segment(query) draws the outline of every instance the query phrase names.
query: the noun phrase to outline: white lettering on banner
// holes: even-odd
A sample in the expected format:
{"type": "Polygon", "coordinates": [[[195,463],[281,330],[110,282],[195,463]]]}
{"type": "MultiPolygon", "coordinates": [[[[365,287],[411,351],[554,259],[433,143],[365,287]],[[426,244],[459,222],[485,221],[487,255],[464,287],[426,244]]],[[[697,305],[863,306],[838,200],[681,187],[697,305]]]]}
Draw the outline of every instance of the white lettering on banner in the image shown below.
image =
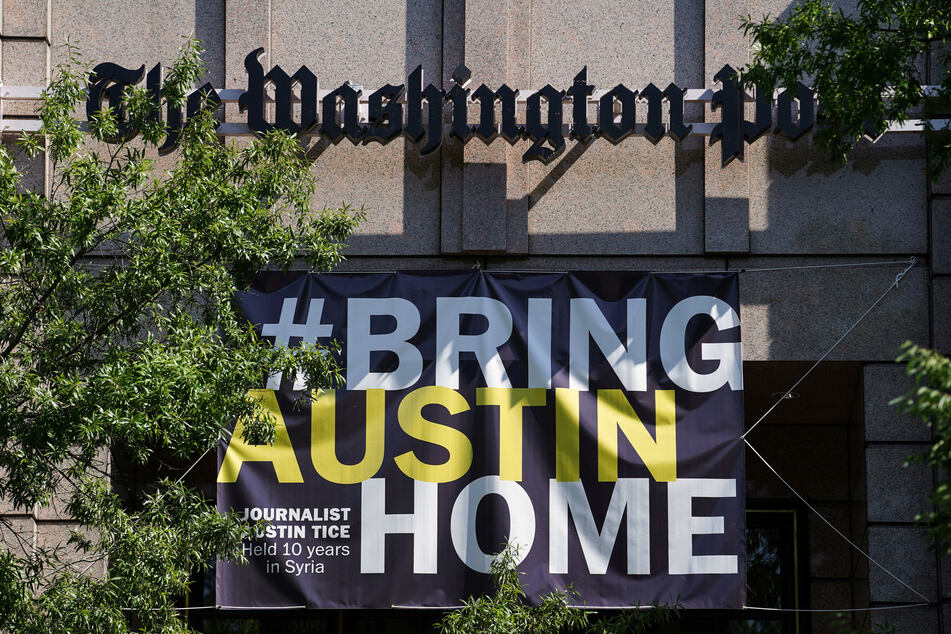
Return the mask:
{"type": "MultiPolygon", "coordinates": [[[[422,377],[423,355],[410,341],[419,331],[421,320],[418,308],[404,297],[353,298],[347,299],[347,390],[383,389],[398,390],[411,388],[422,377]],[[385,372],[372,372],[370,360],[373,352],[387,352],[397,355],[397,369],[385,372]],[[397,324],[390,333],[371,334],[372,316],[392,316],[397,324]]],[[[460,354],[473,353],[489,387],[512,388],[498,349],[512,338],[513,318],[509,308],[499,300],[486,297],[436,297],[435,385],[458,389],[460,384],[460,354]],[[464,315],[482,315],[488,323],[482,334],[461,334],[460,319],[464,315]]],[[[593,298],[571,298],[569,309],[569,389],[588,390],[591,361],[589,351],[592,339],[627,391],[647,391],[647,299],[641,298],[626,299],[626,331],[624,344],[593,298]]],[[[685,335],[691,319],[703,315],[713,319],[717,329],[723,332],[740,326],[739,314],[726,302],[713,296],[699,295],[686,298],[675,305],[665,317],[660,333],[660,357],[667,375],[679,387],[696,393],[712,392],[727,384],[733,390],[742,390],[742,350],[740,342],[701,342],[701,359],[718,362],[716,370],[702,375],[693,369],[687,361],[685,335]]],[[[552,300],[548,298],[527,298],[527,387],[550,389],[552,385],[552,300]]],[[[303,343],[316,343],[318,338],[332,336],[333,325],[320,323],[325,299],[312,299],[305,324],[293,323],[297,299],[285,297],[278,323],[262,324],[262,336],[275,336],[275,346],[287,346],[291,337],[299,337],[303,343]]],[[[269,375],[267,389],[279,389],[281,373],[269,375]]],[[[298,376],[293,390],[304,389],[303,377],[298,376]]]]}
{"type": "MultiPolygon", "coordinates": [[[[275,336],[274,345],[288,347],[291,337],[300,337],[303,344],[315,344],[318,337],[332,337],[332,325],[320,323],[325,299],[311,299],[305,324],[295,324],[294,319],[297,303],[297,298],[284,298],[278,323],[262,324],[261,336],[275,336]]],[[[266,385],[267,389],[279,390],[282,377],[281,371],[269,375],[266,385]]],[[[299,376],[295,379],[294,390],[303,390],[305,386],[303,377],[299,376]]]]}
{"type": "Polygon", "coordinates": [[[414,480],[414,512],[406,514],[385,514],[385,499],[386,481],[380,477],[364,481],[361,486],[361,535],[360,572],[366,574],[381,574],[385,572],[385,538],[387,534],[413,534],[413,573],[418,574],[437,574],[437,517],[438,499],[437,484],[414,480]]]}
{"type": "Polygon", "coordinates": [[[568,574],[568,520],[569,512],[576,529],[588,570],[592,574],[605,574],[616,543],[622,517],[626,511],[627,559],[627,574],[650,574],[650,525],[649,480],[645,478],[618,478],[600,532],[593,516],[583,484],[579,481],[559,482],[554,479],[550,480],[550,497],[549,520],[550,524],[549,567],[550,574],[568,574]]]}
{"type": "Polygon", "coordinates": [[[419,350],[407,341],[417,333],[420,325],[419,311],[413,303],[403,298],[349,298],[347,304],[347,390],[383,389],[398,390],[409,388],[419,380],[422,371],[423,361],[419,350]],[[387,351],[396,354],[398,360],[397,369],[389,372],[370,372],[371,351],[387,351]],[[370,324],[373,315],[390,315],[397,321],[393,331],[385,334],[372,334],[370,324]]]}
{"type": "Polygon", "coordinates": [[[737,555],[693,555],[692,548],[693,536],[703,534],[724,534],[724,518],[720,516],[697,517],[692,514],[692,498],[727,498],[736,496],[736,479],[714,479],[682,478],[667,484],[668,498],[668,528],[669,535],[668,558],[669,574],[736,574],[738,567],[737,555]]]}
{"type": "Polygon", "coordinates": [[[701,343],[701,356],[702,360],[716,360],[720,362],[716,370],[708,374],[699,374],[692,369],[686,359],[685,346],[685,334],[688,323],[694,316],[707,315],[713,319],[718,329],[722,331],[738,327],[740,323],[739,316],[725,301],[715,297],[698,295],[686,298],[675,305],[668,314],[662,326],[660,337],[661,359],[666,372],[671,380],[681,388],[695,392],[713,392],[727,383],[733,391],[742,389],[742,354],[741,343],[701,343]]]}
{"type": "Polygon", "coordinates": [[[511,335],[513,323],[510,311],[500,300],[484,297],[437,297],[436,302],[436,385],[459,389],[459,356],[461,352],[474,352],[488,387],[512,388],[497,348],[506,343],[511,335]],[[463,314],[484,316],[488,322],[486,330],[480,335],[465,335],[460,333],[460,318],[463,314]]]}
{"type": "Polygon", "coordinates": [[[459,494],[453,506],[450,522],[451,539],[456,552],[465,565],[478,572],[489,573],[495,556],[484,552],[479,545],[476,532],[476,522],[478,506],[484,497],[493,494],[500,496],[506,503],[509,512],[510,524],[508,532],[508,542],[518,550],[514,563],[519,563],[527,556],[533,545],[536,526],[534,510],[530,497],[520,485],[513,481],[502,481],[498,475],[480,477],[467,485],[459,494]]]}
{"type": "Polygon", "coordinates": [[[552,300],[547,298],[528,298],[528,324],[527,328],[528,388],[551,388],[551,380],[552,370],[551,365],[552,321],[552,300]]]}
{"type": "Polygon", "coordinates": [[[570,303],[569,374],[569,389],[588,390],[589,380],[589,336],[594,341],[627,391],[643,391],[647,389],[646,314],[646,298],[627,299],[626,347],[621,341],[592,298],[571,298],[570,303]]]}

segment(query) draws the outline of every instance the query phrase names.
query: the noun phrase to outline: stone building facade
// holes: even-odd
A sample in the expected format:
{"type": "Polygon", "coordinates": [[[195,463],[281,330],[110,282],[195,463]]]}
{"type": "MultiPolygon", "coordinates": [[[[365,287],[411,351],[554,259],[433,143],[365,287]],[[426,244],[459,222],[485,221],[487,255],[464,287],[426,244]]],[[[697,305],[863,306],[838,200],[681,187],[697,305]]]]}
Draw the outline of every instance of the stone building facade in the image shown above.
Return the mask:
{"type": "MultiPolygon", "coordinates": [[[[951,572],[914,516],[927,510],[936,475],[923,466],[902,467],[907,457],[929,447],[930,430],[896,413],[887,401],[909,388],[902,368],[892,363],[905,339],[951,353],[951,179],[931,185],[924,176],[925,144],[918,134],[891,134],[859,148],[845,167],[832,167],[807,136],[794,142],[769,134],[746,147],[745,159],[722,166],[720,148],[702,136],[653,144],[638,135],[618,144],[568,141],[567,151],[549,164],[521,161],[529,142],[447,142],[428,157],[402,138],[385,144],[317,146],[311,151],[320,186],[315,205],[367,205],[367,220],[358,229],[341,270],[469,269],[550,271],[587,270],[698,271],[740,269],[747,420],[751,425],[887,290],[912,256],[920,262],[749,437],[759,452],[832,525],[934,604],[857,615],[858,625],[887,619],[900,632],[951,631],[951,572]]],[[[335,0],[110,0],[92,3],[69,0],[5,0],[2,5],[0,95],[11,86],[41,86],[49,79],[67,36],[91,59],[135,67],[173,59],[184,35],[195,35],[204,45],[209,81],[218,88],[246,87],[245,55],[258,47],[266,48],[265,68],[278,64],[290,72],[306,64],[327,88],[349,81],[370,88],[401,83],[420,64],[428,81],[449,88],[451,72],[462,62],[471,70],[473,83],[535,90],[545,84],[566,88],[583,66],[597,87],[677,84],[689,88],[715,88],[713,76],[725,63],[740,68],[751,54],[739,27],[741,15],[783,15],[788,0],[611,2],[416,0],[358,3],[335,0]]],[[[921,600],[866,559],[805,506],[754,454],[747,452],[748,518],[782,563],[783,606],[815,610],[907,605],[921,600]]],[[[49,508],[15,518],[25,535],[40,545],[69,529],[69,519],[49,508]]],[[[783,612],[774,629],[721,631],[829,631],[827,614],[783,612]]],[[[1,123],[7,131],[31,117],[32,102],[4,99],[1,123]]],[[[687,105],[687,122],[720,121],[706,101],[687,105]]],[[[229,104],[226,121],[245,119],[229,104]]],[[[37,186],[42,184],[43,164],[32,168],[37,186]]],[[[776,614],[749,613],[742,618],[767,620],[776,614]]],[[[682,631],[710,631],[687,623],[682,631]]]]}

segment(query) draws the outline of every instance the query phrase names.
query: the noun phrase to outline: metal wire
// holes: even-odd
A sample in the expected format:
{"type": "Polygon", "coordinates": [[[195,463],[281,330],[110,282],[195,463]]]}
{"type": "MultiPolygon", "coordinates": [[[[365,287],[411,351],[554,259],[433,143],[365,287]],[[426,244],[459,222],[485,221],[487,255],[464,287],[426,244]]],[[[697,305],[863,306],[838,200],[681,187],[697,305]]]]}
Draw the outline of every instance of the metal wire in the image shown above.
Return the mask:
{"type": "Polygon", "coordinates": [[[925,601],[930,605],[933,602],[923,594],[919,592],[898,577],[851,540],[820,513],[781,476],[750,443],[747,439],[743,439],[746,444],[771,472],[811,511],[837,534],[857,551],[865,557],[872,563],[891,577],[900,584],[925,601]]]}
{"type": "Polygon", "coordinates": [[[745,439],[779,404],[788,397],[803,380],[816,369],[855,328],[878,306],[893,289],[897,288],[901,280],[917,263],[917,258],[912,257],[907,267],[897,275],[892,283],[868,308],[807,371],[787,390],[783,394],[753,425],[739,437],[745,439]]]}

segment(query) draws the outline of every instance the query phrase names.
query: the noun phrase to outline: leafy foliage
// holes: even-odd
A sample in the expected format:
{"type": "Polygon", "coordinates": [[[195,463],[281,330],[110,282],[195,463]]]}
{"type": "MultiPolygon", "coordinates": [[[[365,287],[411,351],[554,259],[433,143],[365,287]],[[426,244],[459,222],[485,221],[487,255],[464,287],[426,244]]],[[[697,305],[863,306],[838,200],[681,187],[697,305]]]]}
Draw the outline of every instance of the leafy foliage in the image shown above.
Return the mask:
{"type": "MultiPolygon", "coordinates": [[[[297,140],[276,133],[243,145],[222,144],[215,134],[215,120],[207,110],[190,119],[182,132],[176,162],[160,173],[153,157],[166,132],[143,88],[127,90],[120,113],[106,108],[91,123],[91,142],[72,116],[84,99],[88,69],[72,46],[39,107],[43,134],[22,139],[22,151],[48,159],[50,192],[24,188],[18,163],[5,149],[0,155],[0,424],[0,497],[23,513],[52,503],[67,490],[66,508],[81,528],[64,543],[38,549],[18,534],[15,521],[0,516],[0,630],[22,632],[179,632],[187,629],[174,610],[175,599],[187,590],[191,573],[216,557],[240,558],[239,544],[249,529],[232,517],[222,517],[202,495],[182,482],[185,468],[210,449],[237,417],[248,417],[248,435],[258,442],[270,439],[274,424],[246,393],[262,384],[267,372],[304,370],[312,388],[336,386],[341,376],[330,355],[318,347],[276,348],[258,339],[231,304],[235,291],[246,288],[261,268],[304,264],[317,271],[327,270],[342,258],[343,242],[362,216],[362,209],[312,210],[315,181],[297,140]],[[108,453],[136,464],[152,478],[130,495],[109,486],[108,453]],[[124,120],[140,126],[140,139],[105,146],[124,120]],[[105,560],[109,567],[98,577],[88,571],[105,560]]],[[[177,108],[202,73],[197,43],[188,41],[167,76],[162,95],[177,108]]]]}
{"type": "Polygon", "coordinates": [[[496,589],[495,594],[466,600],[460,609],[448,612],[435,627],[442,634],[552,634],[560,632],[586,632],[602,634],[645,633],[653,626],[673,619],[677,614],[678,608],[654,605],[645,610],[637,606],[600,618],[590,611],[572,606],[571,601],[580,599],[574,591],[556,592],[543,596],[537,607],[526,604],[526,595],[517,570],[518,547],[509,545],[492,560],[491,577],[496,589]]]}
{"type": "Polygon", "coordinates": [[[934,441],[928,452],[918,458],[936,469],[941,476],[930,499],[935,510],[917,518],[927,523],[946,554],[951,554],[951,485],[948,481],[951,465],[951,360],[937,352],[906,342],[898,361],[906,363],[908,375],[915,379],[915,389],[891,402],[901,410],[925,421],[932,428],[934,441]]]}
{"type": "Polygon", "coordinates": [[[497,591],[493,594],[463,601],[464,607],[448,613],[436,627],[443,634],[470,634],[475,633],[496,634],[574,631],[588,624],[589,612],[570,606],[568,594],[555,592],[542,598],[541,603],[535,607],[525,604],[526,596],[516,567],[518,551],[516,547],[508,546],[492,560],[491,575],[497,591]]]}
{"type": "MultiPolygon", "coordinates": [[[[951,103],[951,6],[942,0],[861,0],[853,14],[820,0],[803,0],[783,18],[755,20],[749,15],[743,22],[743,32],[753,38],[753,64],[744,70],[744,82],[770,90],[777,85],[794,86],[798,79],[810,84],[819,96],[821,113],[826,122],[816,134],[816,142],[823,147],[833,160],[842,163],[863,135],[875,137],[884,131],[889,121],[904,122],[918,110],[937,116],[948,116],[951,103]],[[933,53],[942,74],[928,80],[938,87],[937,94],[926,99],[922,87],[924,62],[933,53]]],[[[929,171],[933,178],[951,163],[951,137],[948,133],[929,129],[930,147],[929,171]]]]}

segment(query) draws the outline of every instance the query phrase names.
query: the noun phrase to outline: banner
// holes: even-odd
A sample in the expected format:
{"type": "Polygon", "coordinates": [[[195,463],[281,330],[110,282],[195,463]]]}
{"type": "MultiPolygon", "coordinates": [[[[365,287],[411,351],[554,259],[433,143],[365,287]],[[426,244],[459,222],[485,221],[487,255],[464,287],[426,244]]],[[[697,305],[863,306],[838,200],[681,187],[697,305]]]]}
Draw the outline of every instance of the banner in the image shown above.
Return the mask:
{"type": "Polygon", "coordinates": [[[301,377],[274,375],[253,395],[277,422],[272,445],[247,445],[241,438],[242,420],[218,449],[218,507],[254,522],[257,536],[243,545],[249,564],[217,563],[217,605],[228,607],[384,608],[406,606],[458,606],[466,597],[492,591],[489,573],[493,556],[509,542],[517,549],[521,577],[530,600],[554,590],[574,589],[573,602],[591,607],[623,607],[655,601],[690,608],[740,608],[745,600],[745,521],[741,348],[737,277],[733,274],[407,272],[383,274],[268,275],[236,301],[261,335],[279,345],[339,342],[346,383],[341,389],[306,395],[301,377]]]}

